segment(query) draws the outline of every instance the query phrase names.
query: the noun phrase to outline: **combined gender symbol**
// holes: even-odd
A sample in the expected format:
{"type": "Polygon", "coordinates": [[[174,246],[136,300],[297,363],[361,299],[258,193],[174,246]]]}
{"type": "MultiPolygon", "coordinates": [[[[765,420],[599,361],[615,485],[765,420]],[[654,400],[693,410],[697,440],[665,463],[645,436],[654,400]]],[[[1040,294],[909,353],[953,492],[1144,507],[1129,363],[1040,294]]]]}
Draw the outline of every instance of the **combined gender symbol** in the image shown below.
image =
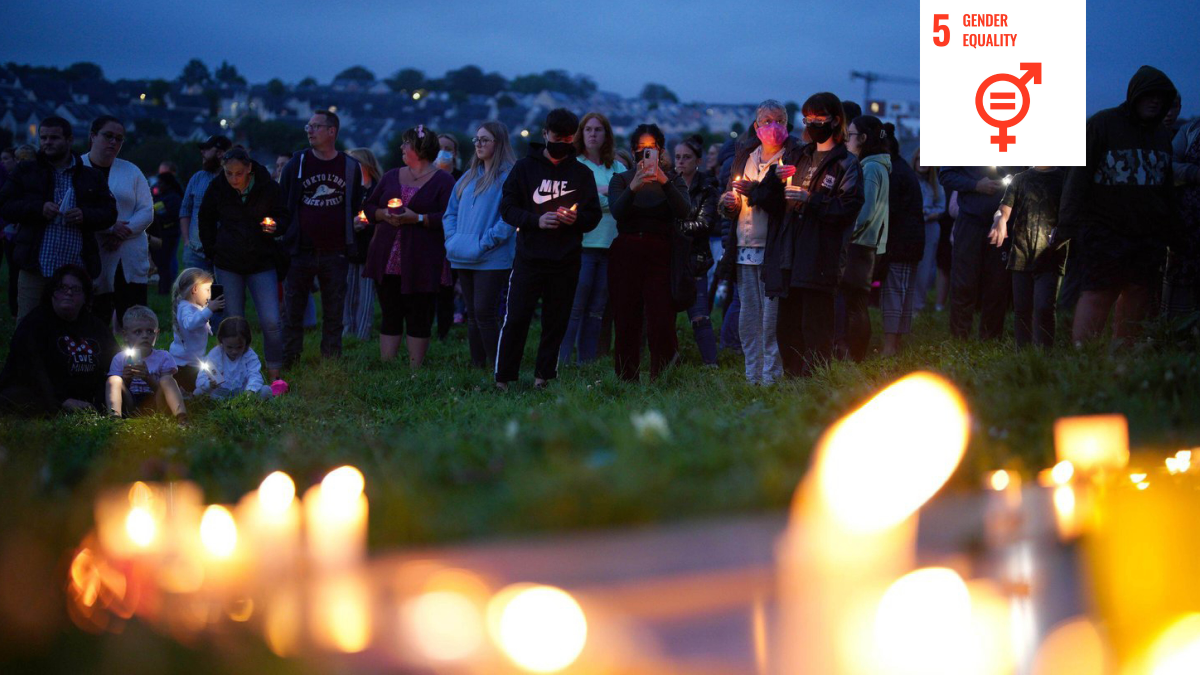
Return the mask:
{"type": "Polygon", "coordinates": [[[1042,63],[1021,63],[1020,68],[1025,74],[1019,78],[1013,74],[1002,73],[993,75],[984,80],[977,90],[975,101],[977,110],[984,122],[997,128],[999,133],[990,137],[991,143],[999,145],[999,152],[1007,152],[1008,144],[1015,144],[1016,137],[1007,133],[1008,129],[1018,124],[1028,114],[1030,99],[1027,85],[1031,79],[1034,84],[1041,84],[1042,74],[1042,63]],[[1008,120],[998,120],[986,111],[1009,111],[1018,109],[1015,102],[1016,92],[1008,91],[998,91],[990,93],[989,102],[985,109],[984,99],[986,90],[996,82],[1007,82],[1015,85],[1021,95],[1021,105],[1019,111],[1008,120]]]}

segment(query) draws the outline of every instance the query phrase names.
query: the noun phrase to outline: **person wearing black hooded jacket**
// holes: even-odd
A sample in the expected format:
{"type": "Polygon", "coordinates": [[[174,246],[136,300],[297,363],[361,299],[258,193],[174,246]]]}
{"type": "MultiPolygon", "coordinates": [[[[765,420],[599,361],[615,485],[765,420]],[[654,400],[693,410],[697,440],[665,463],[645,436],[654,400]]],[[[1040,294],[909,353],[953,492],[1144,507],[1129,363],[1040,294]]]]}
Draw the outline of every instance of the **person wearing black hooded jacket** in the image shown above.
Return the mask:
{"type": "Polygon", "coordinates": [[[199,212],[199,234],[204,251],[216,268],[216,281],[223,286],[226,303],[225,316],[245,316],[245,296],[248,291],[253,298],[261,326],[265,363],[272,380],[278,379],[283,362],[282,328],[277,290],[277,264],[283,255],[277,240],[285,234],[290,221],[288,211],[281,198],[279,185],[271,178],[269,170],[251,159],[244,149],[236,146],[224,155],[223,172],[215,177],[205,193],[199,212]],[[265,221],[269,218],[274,221],[273,225],[265,221]]]}
{"type": "Polygon", "coordinates": [[[845,261],[850,232],[864,201],[861,170],[857,159],[844,145],[846,124],[840,100],[833,93],[823,92],[811,96],[801,108],[811,142],[785,151],[783,161],[796,169],[787,186],[772,172],[762,184],[762,204],[779,218],[772,218],[768,234],[763,273],[767,296],[780,298],[776,340],[786,376],[809,376],[814,367],[833,358],[835,294],[845,261]]]}
{"type": "Polygon", "coordinates": [[[1077,238],[1072,250],[1082,266],[1082,290],[1075,312],[1073,338],[1076,343],[1098,337],[1115,305],[1113,340],[1118,343],[1130,340],[1150,309],[1152,290],[1160,281],[1168,244],[1182,244],[1179,216],[1174,206],[1171,131],[1161,124],[1178,92],[1164,72],[1150,66],[1142,66],[1129,82],[1126,99],[1121,105],[1100,111],[1087,120],[1086,166],[1071,168],[1064,186],[1059,222],[1053,241],[1059,244],[1077,238]]]}
{"type": "Polygon", "coordinates": [[[881,289],[880,301],[884,339],[882,356],[893,356],[900,351],[902,336],[910,332],[917,286],[917,267],[924,254],[925,243],[924,200],[919,177],[914,169],[901,156],[894,125],[887,122],[884,126],[892,159],[892,170],[889,176],[889,220],[887,245],[883,262],[886,272],[881,289]]]}
{"type": "Polygon", "coordinates": [[[557,376],[558,353],[568,325],[581,263],[583,234],[596,228],[603,216],[592,170],[575,160],[572,142],[580,121],[575,114],[560,108],[548,112],[543,130],[544,144],[531,143],[528,156],[515,163],[503,186],[500,210],[502,219],[517,230],[517,246],[510,279],[506,311],[500,334],[495,372],[496,388],[506,391],[509,383],[517,380],[528,331],[538,300],[542,301],[542,328],[535,367],[535,386],[540,388],[557,376]]]}

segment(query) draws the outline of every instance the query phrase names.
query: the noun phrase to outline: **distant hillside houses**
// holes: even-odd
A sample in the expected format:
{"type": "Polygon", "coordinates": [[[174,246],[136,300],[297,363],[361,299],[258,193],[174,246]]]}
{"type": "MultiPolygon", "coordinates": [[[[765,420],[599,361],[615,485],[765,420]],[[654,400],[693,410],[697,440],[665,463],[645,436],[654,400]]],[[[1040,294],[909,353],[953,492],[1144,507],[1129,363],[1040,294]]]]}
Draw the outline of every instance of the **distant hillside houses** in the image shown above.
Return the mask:
{"type": "Polygon", "coordinates": [[[595,110],[608,116],[616,135],[627,137],[640,122],[658,123],[670,140],[703,128],[720,133],[749,126],[755,105],[653,102],[600,91],[582,99],[551,91],[529,94],[505,91],[489,96],[423,90],[394,92],[384,83],[335,80],[332,84],[307,86],[219,85],[207,95],[202,87],[174,82],[167,83],[144,80],[96,80],[68,81],[37,75],[22,77],[0,66],[0,126],[12,132],[16,143],[35,143],[39,121],[54,114],[70,120],[77,138],[86,138],[90,121],[107,113],[122,119],[134,133],[141,127],[162,131],[178,142],[198,141],[219,132],[235,136],[239,123],[251,117],[303,127],[315,109],[329,108],[339,115],[342,126],[340,137],[347,147],[366,147],[383,156],[394,134],[421,123],[437,131],[472,136],[481,122],[495,118],[506,124],[515,138],[525,131],[533,134],[548,111],[560,106],[582,113],[595,110]]]}

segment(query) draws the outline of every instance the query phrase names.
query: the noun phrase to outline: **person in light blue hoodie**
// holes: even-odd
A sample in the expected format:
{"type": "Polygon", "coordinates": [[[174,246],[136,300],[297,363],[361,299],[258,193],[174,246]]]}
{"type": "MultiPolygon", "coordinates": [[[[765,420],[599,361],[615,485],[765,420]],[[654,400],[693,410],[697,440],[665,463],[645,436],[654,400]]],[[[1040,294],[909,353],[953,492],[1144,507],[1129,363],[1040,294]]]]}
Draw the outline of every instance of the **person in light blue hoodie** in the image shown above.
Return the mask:
{"type": "Polygon", "coordinates": [[[460,285],[467,305],[470,354],[472,366],[491,369],[495,362],[500,330],[499,300],[508,283],[515,253],[515,229],[501,218],[499,207],[504,183],[515,161],[506,125],[497,121],[486,121],[479,127],[473,140],[475,154],[469,167],[454,187],[443,220],[446,255],[452,268],[458,272],[460,285]]]}

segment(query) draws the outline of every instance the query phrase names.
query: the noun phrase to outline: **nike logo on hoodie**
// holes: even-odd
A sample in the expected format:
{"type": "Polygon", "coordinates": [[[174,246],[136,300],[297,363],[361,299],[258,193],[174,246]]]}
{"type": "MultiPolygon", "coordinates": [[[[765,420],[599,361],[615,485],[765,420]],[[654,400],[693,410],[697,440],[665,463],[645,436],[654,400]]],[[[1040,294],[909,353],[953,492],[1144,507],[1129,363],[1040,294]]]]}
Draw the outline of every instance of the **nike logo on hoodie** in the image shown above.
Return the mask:
{"type": "Polygon", "coordinates": [[[572,193],[577,190],[566,190],[568,181],[543,180],[532,196],[532,200],[536,205],[541,205],[549,201],[572,193]]]}

